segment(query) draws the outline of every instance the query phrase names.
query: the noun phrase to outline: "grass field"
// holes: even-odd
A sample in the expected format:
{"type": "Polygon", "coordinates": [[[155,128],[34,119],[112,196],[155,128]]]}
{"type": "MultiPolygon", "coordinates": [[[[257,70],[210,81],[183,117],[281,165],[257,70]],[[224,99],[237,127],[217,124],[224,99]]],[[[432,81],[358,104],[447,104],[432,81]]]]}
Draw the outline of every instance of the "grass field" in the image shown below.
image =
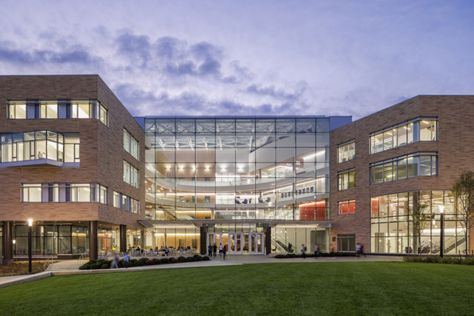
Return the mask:
{"type": "Polygon", "coordinates": [[[54,277],[30,283],[0,289],[0,315],[151,315],[156,314],[179,315],[339,315],[388,315],[392,314],[405,315],[474,315],[474,266],[406,263],[379,263],[373,262],[349,263],[285,263],[203,268],[171,269],[140,272],[54,277]]]}

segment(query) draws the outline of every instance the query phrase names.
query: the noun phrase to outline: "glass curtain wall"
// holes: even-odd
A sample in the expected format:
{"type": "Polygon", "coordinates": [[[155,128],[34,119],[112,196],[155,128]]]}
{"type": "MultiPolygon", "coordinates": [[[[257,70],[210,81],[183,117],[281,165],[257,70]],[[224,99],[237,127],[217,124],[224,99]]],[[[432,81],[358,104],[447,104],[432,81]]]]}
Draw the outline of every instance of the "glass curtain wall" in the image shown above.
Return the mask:
{"type": "Polygon", "coordinates": [[[372,197],[371,202],[371,251],[377,253],[411,253],[440,254],[440,210],[444,205],[445,223],[445,250],[445,254],[458,254],[465,250],[465,242],[464,229],[460,216],[456,214],[453,195],[448,191],[422,191],[418,192],[408,192],[372,197]]]}
{"type": "Polygon", "coordinates": [[[215,219],[225,220],[272,219],[297,220],[323,220],[327,218],[328,177],[329,169],[329,119],[325,118],[203,119],[157,119],[145,118],[146,141],[149,148],[146,152],[146,212],[148,219],[167,220],[215,219]]]}

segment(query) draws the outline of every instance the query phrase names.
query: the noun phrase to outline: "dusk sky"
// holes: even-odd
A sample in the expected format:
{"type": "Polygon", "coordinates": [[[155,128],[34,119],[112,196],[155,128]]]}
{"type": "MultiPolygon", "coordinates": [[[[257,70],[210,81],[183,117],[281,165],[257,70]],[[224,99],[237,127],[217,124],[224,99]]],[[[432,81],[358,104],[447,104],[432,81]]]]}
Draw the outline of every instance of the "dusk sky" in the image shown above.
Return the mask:
{"type": "Polygon", "coordinates": [[[98,73],[134,115],[251,115],[255,114],[336,115],[351,115],[358,118],[418,94],[474,94],[474,1],[184,1],[16,1],[2,1],[0,9],[0,74],[71,74],[98,73]]]}

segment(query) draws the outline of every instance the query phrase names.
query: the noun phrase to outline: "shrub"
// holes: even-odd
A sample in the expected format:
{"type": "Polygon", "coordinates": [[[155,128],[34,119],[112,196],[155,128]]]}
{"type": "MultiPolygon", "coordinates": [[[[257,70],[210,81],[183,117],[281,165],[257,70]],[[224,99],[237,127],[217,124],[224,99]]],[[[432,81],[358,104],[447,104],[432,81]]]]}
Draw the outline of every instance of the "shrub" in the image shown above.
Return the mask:
{"type": "Polygon", "coordinates": [[[414,255],[416,256],[407,256],[403,257],[404,262],[425,263],[451,264],[457,264],[474,265],[474,258],[468,257],[469,258],[457,257],[444,257],[442,258],[438,256],[418,256],[414,255]]]}
{"type": "MultiPolygon", "coordinates": [[[[177,258],[173,257],[167,258],[154,258],[150,259],[145,257],[143,258],[130,260],[129,267],[136,267],[140,266],[153,265],[174,263],[178,263],[198,261],[208,261],[211,259],[207,256],[195,255],[191,257],[185,257],[181,256],[177,258]]],[[[111,260],[99,259],[101,260],[91,260],[79,267],[80,270],[99,269],[109,269],[111,264],[111,260]]],[[[121,268],[125,267],[123,259],[119,261],[118,266],[121,268]]]]}

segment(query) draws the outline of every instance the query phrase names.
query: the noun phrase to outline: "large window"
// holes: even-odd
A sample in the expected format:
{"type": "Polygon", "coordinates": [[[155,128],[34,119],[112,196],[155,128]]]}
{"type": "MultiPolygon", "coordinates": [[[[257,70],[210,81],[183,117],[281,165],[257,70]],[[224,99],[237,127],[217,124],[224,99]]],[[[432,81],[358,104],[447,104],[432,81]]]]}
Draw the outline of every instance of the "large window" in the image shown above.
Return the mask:
{"type": "Polygon", "coordinates": [[[419,153],[399,157],[392,159],[371,164],[370,165],[370,178],[372,184],[387,182],[405,179],[418,176],[437,176],[437,153],[419,153]]]}
{"type": "Polygon", "coordinates": [[[444,254],[458,254],[464,250],[466,240],[464,234],[465,230],[462,220],[462,215],[456,214],[453,194],[449,191],[417,191],[413,192],[405,192],[371,197],[371,251],[377,253],[407,253],[440,254],[440,234],[441,230],[440,213],[441,208],[445,213],[444,242],[444,254]]]}
{"type": "Polygon", "coordinates": [[[343,144],[338,146],[338,163],[341,163],[347,161],[353,160],[355,157],[355,143],[356,142],[352,141],[351,142],[343,144]]]}
{"type": "Polygon", "coordinates": [[[139,173],[138,169],[134,167],[129,163],[127,161],[123,161],[123,181],[133,186],[138,188],[139,186],[139,173]]]}
{"type": "Polygon", "coordinates": [[[145,134],[147,146],[145,153],[146,216],[151,219],[166,220],[252,220],[256,219],[313,221],[327,218],[327,201],[329,189],[329,117],[281,118],[263,118],[156,118],[145,118],[145,134]]]}
{"type": "MultiPolygon", "coordinates": [[[[87,226],[61,224],[57,225],[52,223],[46,223],[38,225],[34,224],[32,231],[32,242],[31,247],[33,255],[45,255],[49,256],[59,254],[88,254],[89,246],[89,234],[87,226]]],[[[28,226],[23,224],[14,224],[14,239],[16,242],[13,250],[15,255],[24,256],[28,254],[28,226]]]]}
{"type": "Polygon", "coordinates": [[[419,118],[381,131],[371,134],[370,139],[370,151],[372,154],[416,142],[423,141],[437,141],[438,137],[437,132],[437,120],[432,118],[419,118]]]}
{"type": "Polygon", "coordinates": [[[79,153],[80,141],[78,133],[59,133],[51,131],[38,131],[34,132],[16,133],[4,134],[0,134],[0,163],[28,161],[33,160],[50,160],[59,162],[76,163],[80,163],[79,153]]]}
{"type": "Polygon", "coordinates": [[[353,169],[347,170],[339,172],[338,173],[337,177],[338,181],[338,190],[340,191],[349,189],[355,187],[356,181],[355,179],[356,175],[354,168],[353,169]]]}
{"type": "Polygon", "coordinates": [[[348,200],[346,201],[339,201],[338,203],[338,207],[339,215],[355,214],[356,210],[356,201],[354,200],[348,200]]]}
{"type": "Polygon", "coordinates": [[[135,159],[139,160],[139,142],[125,129],[123,129],[123,146],[124,150],[131,154],[135,159]]]}
{"type": "Polygon", "coordinates": [[[44,183],[42,184],[22,184],[22,202],[41,202],[45,203],[64,202],[97,202],[103,204],[108,204],[107,187],[97,184],[85,184],[63,183],[44,183]]]}
{"type": "Polygon", "coordinates": [[[8,104],[8,119],[72,119],[88,119],[92,118],[99,119],[103,124],[108,125],[108,110],[99,102],[95,100],[59,100],[55,101],[10,101],[8,104]]]}

